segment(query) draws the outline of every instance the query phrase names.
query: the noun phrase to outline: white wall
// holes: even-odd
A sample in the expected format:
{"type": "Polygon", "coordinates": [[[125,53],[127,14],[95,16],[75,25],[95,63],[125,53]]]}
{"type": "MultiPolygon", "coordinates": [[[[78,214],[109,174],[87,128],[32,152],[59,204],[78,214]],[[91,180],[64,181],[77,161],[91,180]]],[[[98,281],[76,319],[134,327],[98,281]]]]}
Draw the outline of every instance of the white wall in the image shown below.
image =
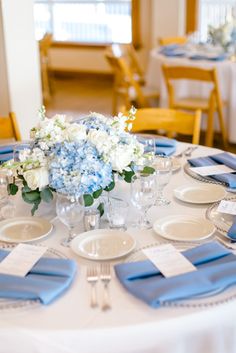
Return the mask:
{"type": "Polygon", "coordinates": [[[6,67],[5,48],[4,34],[3,31],[2,15],[1,6],[0,8],[0,79],[0,115],[4,116],[8,115],[10,105],[8,91],[8,84],[6,67]]]}
{"type": "Polygon", "coordinates": [[[156,47],[158,38],[168,36],[176,36],[185,34],[185,0],[152,0],[152,45],[156,47]]]}
{"type": "MultiPolygon", "coordinates": [[[[15,111],[23,139],[29,138],[29,131],[31,127],[35,125],[38,119],[37,112],[42,104],[41,87],[39,64],[38,49],[34,36],[33,0],[1,0],[0,3],[2,15],[2,24],[5,47],[5,75],[7,76],[8,86],[3,88],[3,83],[0,81],[1,90],[4,89],[4,94],[8,96],[9,105],[8,110],[15,111]]],[[[2,114],[3,107],[0,105],[0,114],[2,114]]]]}

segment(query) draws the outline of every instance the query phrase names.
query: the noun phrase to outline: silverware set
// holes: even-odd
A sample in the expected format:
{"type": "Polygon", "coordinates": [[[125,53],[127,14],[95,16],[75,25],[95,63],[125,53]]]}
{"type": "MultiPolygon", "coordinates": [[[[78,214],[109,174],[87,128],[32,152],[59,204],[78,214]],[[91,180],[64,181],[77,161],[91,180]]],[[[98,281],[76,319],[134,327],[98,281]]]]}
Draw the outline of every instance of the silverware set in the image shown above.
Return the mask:
{"type": "Polygon", "coordinates": [[[94,308],[98,307],[98,305],[97,284],[100,280],[103,286],[102,298],[102,302],[101,307],[102,311],[106,311],[110,309],[111,309],[111,303],[109,291],[109,284],[111,280],[112,276],[111,275],[111,267],[109,263],[102,263],[99,270],[98,270],[97,266],[91,266],[87,267],[87,281],[90,285],[91,287],[90,302],[90,308],[94,308]]]}
{"type": "Polygon", "coordinates": [[[197,146],[189,146],[189,147],[180,153],[176,155],[175,156],[175,157],[180,158],[183,156],[187,157],[191,157],[192,154],[194,150],[195,150],[199,147],[197,146]]]}

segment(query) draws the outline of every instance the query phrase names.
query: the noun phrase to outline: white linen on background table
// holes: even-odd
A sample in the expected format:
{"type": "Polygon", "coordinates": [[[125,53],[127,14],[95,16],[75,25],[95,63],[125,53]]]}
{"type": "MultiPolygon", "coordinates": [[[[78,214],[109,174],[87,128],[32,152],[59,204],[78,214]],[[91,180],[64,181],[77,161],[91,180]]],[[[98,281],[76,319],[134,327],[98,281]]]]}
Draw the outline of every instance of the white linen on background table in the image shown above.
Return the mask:
{"type": "MultiPolygon", "coordinates": [[[[236,353],[236,308],[235,301],[208,308],[165,308],[153,309],[124,290],[118,280],[114,276],[110,284],[110,291],[112,302],[112,310],[103,313],[100,309],[91,309],[89,305],[90,288],[86,281],[86,265],[92,262],[78,257],[69,249],[60,246],[60,240],[66,233],[66,229],[57,218],[54,222],[54,231],[41,244],[55,248],[78,261],[78,273],[72,286],[63,296],[49,306],[41,305],[26,309],[18,309],[0,313],[0,353],[134,353],[236,353]]],[[[208,205],[200,205],[186,204],[173,198],[173,189],[184,184],[195,184],[199,183],[181,171],[173,175],[170,183],[166,188],[166,194],[172,201],[169,206],[159,207],[153,207],[149,212],[149,219],[153,221],[167,215],[178,214],[186,214],[204,216],[208,205]]],[[[137,242],[137,248],[161,240],[152,230],[140,231],[131,228],[127,231],[133,235],[137,242]]],[[[55,216],[53,205],[41,205],[38,213],[49,219],[55,216]]],[[[202,156],[219,152],[218,150],[200,147],[193,153],[193,157],[202,156]]],[[[17,198],[17,208],[21,214],[29,213],[30,207],[17,198]]],[[[122,190],[124,196],[129,200],[129,184],[124,184],[122,190]]],[[[134,208],[131,208],[129,220],[137,218],[134,208]]],[[[102,286],[100,282],[98,287],[99,301],[102,297],[102,286]]],[[[178,144],[177,152],[186,148],[185,144],[178,144]]]]}
{"type": "MultiPolygon", "coordinates": [[[[217,70],[221,95],[223,101],[227,102],[227,103],[224,109],[224,117],[226,124],[230,143],[236,143],[236,63],[228,60],[222,61],[198,60],[191,60],[187,58],[179,57],[167,57],[159,53],[157,49],[153,49],[150,53],[147,73],[146,78],[147,85],[154,88],[160,92],[160,107],[168,107],[168,96],[165,83],[163,77],[161,68],[162,64],[178,66],[191,66],[203,68],[210,68],[215,67],[217,70]]],[[[174,85],[177,87],[176,91],[180,97],[184,97],[189,96],[193,97],[195,96],[204,98],[209,97],[210,85],[195,81],[186,81],[182,80],[174,85]]],[[[216,128],[219,129],[217,119],[215,119],[216,123],[216,128]]]]}

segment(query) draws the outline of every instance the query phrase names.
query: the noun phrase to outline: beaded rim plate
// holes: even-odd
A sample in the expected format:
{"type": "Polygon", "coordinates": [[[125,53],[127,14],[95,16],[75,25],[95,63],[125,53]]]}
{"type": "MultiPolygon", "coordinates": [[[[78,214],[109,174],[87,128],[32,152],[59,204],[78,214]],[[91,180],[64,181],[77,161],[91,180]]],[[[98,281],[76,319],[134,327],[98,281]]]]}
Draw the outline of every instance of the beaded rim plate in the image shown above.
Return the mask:
{"type": "MultiPolygon", "coordinates": [[[[25,310],[41,306],[41,304],[40,300],[36,299],[27,300],[17,299],[12,299],[0,298],[0,310],[1,314],[4,313],[15,312],[15,310],[25,310]]],[[[53,248],[48,248],[47,253],[46,251],[45,257],[56,258],[60,258],[67,259],[67,256],[65,255],[61,252],[53,248]]],[[[0,249],[12,250],[17,244],[15,243],[1,243],[0,241],[0,249]]],[[[41,245],[37,245],[35,246],[39,246],[41,245]]]]}
{"type": "Polygon", "coordinates": [[[206,183],[210,183],[215,184],[222,185],[226,187],[228,187],[228,185],[226,183],[212,179],[211,177],[204,177],[198,174],[191,170],[192,166],[188,163],[187,162],[184,166],[184,169],[185,173],[194,179],[195,179],[202,182],[206,183]]]}
{"type": "MultiPolygon", "coordinates": [[[[227,233],[229,229],[232,225],[235,216],[218,212],[217,209],[220,203],[220,201],[211,205],[206,211],[206,218],[212,222],[215,226],[218,232],[220,233],[229,239],[230,239],[227,234],[227,233]]],[[[228,197],[224,199],[224,200],[236,202],[236,196],[231,196],[233,197],[228,197]]]]}
{"type": "MultiPolygon", "coordinates": [[[[218,291],[211,292],[210,294],[200,296],[188,299],[171,302],[166,301],[162,301],[161,304],[162,307],[190,308],[199,308],[210,307],[220,305],[232,301],[236,299],[236,285],[230,287],[222,292],[218,291]]],[[[142,250],[165,244],[171,243],[166,241],[162,241],[160,242],[155,242],[139,248],[136,248],[124,261],[124,263],[141,261],[147,259],[142,250]]],[[[192,248],[198,245],[208,242],[209,241],[193,242],[182,242],[172,241],[171,244],[175,246],[179,251],[184,251],[192,248]]]]}

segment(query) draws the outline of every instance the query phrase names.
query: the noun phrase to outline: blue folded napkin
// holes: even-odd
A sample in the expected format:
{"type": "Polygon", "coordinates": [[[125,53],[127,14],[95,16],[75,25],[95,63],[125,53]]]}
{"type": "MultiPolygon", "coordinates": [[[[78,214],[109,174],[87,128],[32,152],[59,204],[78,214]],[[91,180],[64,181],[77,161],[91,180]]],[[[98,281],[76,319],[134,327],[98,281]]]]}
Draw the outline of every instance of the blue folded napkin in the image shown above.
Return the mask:
{"type": "Polygon", "coordinates": [[[0,153],[0,163],[6,162],[7,161],[13,158],[13,153],[0,153]]]}
{"type": "MultiPolygon", "coordinates": [[[[165,138],[155,138],[156,150],[156,154],[159,155],[164,155],[169,156],[173,154],[176,151],[177,141],[173,139],[165,138]]],[[[144,144],[146,139],[148,138],[146,138],[142,136],[138,136],[138,140],[139,142],[144,144]]],[[[147,150],[146,152],[148,152],[147,150]]]]}
{"type": "MultiPolygon", "coordinates": [[[[9,298],[29,300],[30,299],[39,299],[44,304],[49,304],[66,290],[70,285],[76,272],[76,264],[73,260],[49,258],[41,258],[34,266],[28,274],[24,277],[10,275],[0,274],[0,298],[9,298]]],[[[0,250],[0,262],[7,256],[9,252],[4,250],[0,250]]]]}
{"type": "Polygon", "coordinates": [[[216,56],[212,57],[206,56],[200,54],[196,54],[188,57],[190,58],[188,59],[195,60],[203,60],[218,61],[222,61],[226,59],[226,55],[224,54],[223,54],[216,56]]]}
{"type": "Polygon", "coordinates": [[[177,52],[173,51],[164,51],[161,53],[165,56],[170,57],[184,57],[185,55],[185,53],[184,52],[180,52],[176,51],[177,52]]]}
{"type": "Polygon", "coordinates": [[[12,145],[0,145],[0,154],[11,153],[13,153],[14,147],[16,145],[14,145],[10,144],[12,145]]]}
{"type": "Polygon", "coordinates": [[[12,145],[0,145],[0,164],[13,158],[13,150],[15,145],[11,144],[12,145]]]}
{"type": "Polygon", "coordinates": [[[236,157],[233,156],[227,153],[223,152],[218,154],[205,157],[202,157],[190,159],[188,161],[191,165],[195,167],[206,166],[221,164],[223,164],[235,170],[235,173],[227,173],[218,175],[214,175],[210,176],[212,178],[218,181],[225,182],[231,189],[236,188],[236,157]]]}
{"type": "Polygon", "coordinates": [[[231,285],[236,284],[236,256],[223,246],[216,242],[210,242],[183,252],[184,256],[189,260],[197,267],[197,271],[195,271],[167,278],[164,277],[151,261],[147,260],[138,262],[121,264],[115,266],[115,271],[118,278],[124,287],[132,294],[145,302],[154,308],[158,308],[164,302],[171,302],[179,300],[188,299],[205,294],[210,294],[217,291],[222,291],[231,285]]]}
{"type": "Polygon", "coordinates": [[[228,231],[227,234],[231,239],[236,241],[236,217],[232,225],[228,231]]]}

